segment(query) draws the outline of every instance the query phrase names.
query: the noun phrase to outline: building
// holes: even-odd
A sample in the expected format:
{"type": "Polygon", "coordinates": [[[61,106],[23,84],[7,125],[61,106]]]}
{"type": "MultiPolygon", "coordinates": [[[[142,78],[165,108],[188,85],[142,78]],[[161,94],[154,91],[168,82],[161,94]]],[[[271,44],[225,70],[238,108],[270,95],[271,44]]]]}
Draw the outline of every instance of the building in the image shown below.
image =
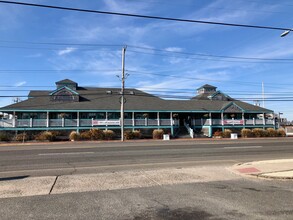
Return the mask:
{"type": "MultiPolygon", "coordinates": [[[[129,129],[150,130],[159,128],[165,129],[173,135],[177,135],[180,130],[186,130],[192,137],[195,134],[203,134],[210,137],[217,130],[222,130],[226,129],[239,130],[243,128],[275,128],[275,121],[270,115],[274,115],[273,111],[233,99],[220,91],[215,87],[207,84],[197,89],[197,95],[189,100],[166,100],[142,91],[135,89],[125,89],[125,108],[124,123],[125,129],[129,129]]],[[[11,116],[9,117],[0,119],[0,130],[75,130],[79,131],[94,128],[114,130],[119,133],[120,125],[120,104],[121,90],[116,88],[104,88],[80,87],[76,82],[66,79],[56,83],[56,89],[52,91],[32,91],[28,94],[29,99],[0,108],[0,111],[11,116]]]]}

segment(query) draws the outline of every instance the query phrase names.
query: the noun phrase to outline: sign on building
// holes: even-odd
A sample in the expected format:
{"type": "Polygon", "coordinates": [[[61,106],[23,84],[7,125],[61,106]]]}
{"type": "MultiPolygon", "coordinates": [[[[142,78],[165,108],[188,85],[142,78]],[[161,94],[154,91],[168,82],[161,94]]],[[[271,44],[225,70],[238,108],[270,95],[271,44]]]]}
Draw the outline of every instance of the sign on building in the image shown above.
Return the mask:
{"type": "Polygon", "coordinates": [[[120,126],[120,120],[102,120],[104,121],[98,120],[92,120],[92,126],[120,126]]]}

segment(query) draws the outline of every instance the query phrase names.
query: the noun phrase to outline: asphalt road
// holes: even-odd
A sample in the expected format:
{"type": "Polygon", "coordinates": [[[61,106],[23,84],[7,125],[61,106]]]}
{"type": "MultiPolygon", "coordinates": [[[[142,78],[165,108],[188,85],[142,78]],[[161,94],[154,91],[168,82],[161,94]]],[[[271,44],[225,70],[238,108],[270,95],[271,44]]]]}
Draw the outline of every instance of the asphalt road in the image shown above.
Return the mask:
{"type": "MultiPolygon", "coordinates": [[[[0,219],[77,219],[146,220],[150,219],[157,220],[232,220],[236,219],[243,220],[249,219],[256,220],[266,219],[271,220],[291,220],[293,215],[293,188],[292,181],[259,179],[240,176],[228,171],[226,167],[239,162],[245,162],[259,160],[293,158],[293,139],[236,140],[223,140],[164,141],[113,143],[73,143],[15,146],[0,146],[0,173],[2,177],[6,176],[29,175],[37,176],[88,173],[105,173],[109,177],[111,172],[117,172],[118,176],[126,170],[150,170],[189,167],[195,167],[193,174],[197,176],[196,182],[171,184],[157,184],[147,187],[126,188],[96,191],[83,191],[71,193],[40,195],[0,199],[0,219]],[[211,172],[208,179],[205,178],[207,172],[211,172]]],[[[0,181],[13,184],[18,180],[1,178],[0,181]]],[[[58,189],[58,181],[54,188],[58,189]]]]}
{"type": "Polygon", "coordinates": [[[40,176],[74,174],[91,173],[139,169],[153,169],[153,168],[212,165],[222,164],[231,165],[241,162],[246,162],[259,160],[280,159],[293,158],[293,139],[289,138],[281,139],[258,139],[236,140],[209,140],[169,141],[146,141],[126,142],[122,143],[118,142],[86,142],[31,144],[14,146],[15,145],[3,146],[0,147],[0,178],[23,175],[40,176]]]}
{"type": "Polygon", "coordinates": [[[45,219],[68,219],[72,220],[77,219],[110,220],[236,220],[292,220],[293,212],[293,195],[292,182],[284,181],[274,181],[237,178],[226,181],[212,181],[201,183],[179,184],[127,189],[86,192],[12,198],[0,199],[0,216],[2,220],[45,219]]]}

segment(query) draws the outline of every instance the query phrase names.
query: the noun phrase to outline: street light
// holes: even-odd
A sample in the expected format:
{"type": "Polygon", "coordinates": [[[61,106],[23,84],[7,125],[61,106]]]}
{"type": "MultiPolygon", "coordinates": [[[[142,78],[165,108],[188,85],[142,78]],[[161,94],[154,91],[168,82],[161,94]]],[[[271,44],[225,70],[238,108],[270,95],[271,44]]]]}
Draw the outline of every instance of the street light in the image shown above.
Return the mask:
{"type": "Polygon", "coordinates": [[[284,37],[290,33],[292,30],[293,32],[293,29],[289,29],[291,30],[288,30],[284,32],[280,35],[280,37],[284,37]]]}

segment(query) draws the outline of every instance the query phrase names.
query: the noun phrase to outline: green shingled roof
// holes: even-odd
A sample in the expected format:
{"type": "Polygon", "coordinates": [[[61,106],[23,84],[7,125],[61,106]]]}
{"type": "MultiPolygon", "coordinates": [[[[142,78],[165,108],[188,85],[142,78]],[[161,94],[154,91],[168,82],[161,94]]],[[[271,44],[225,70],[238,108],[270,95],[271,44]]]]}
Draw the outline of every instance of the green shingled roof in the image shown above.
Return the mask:
{"type": "MultiPolygon", "coordinates": [[[[51,91],[31,91],[27,100],[0,108],[0,111],[27,110],[37,111],[46,110],[73,110],[101,110],[103,111],[120,110],[120,89],[116,88],[102,88],[78,87],[77,91],[80,97],[80,102],[65,102],[51,101],[50,96],[51,91]]],[[[175,112],[186,111],[200,112],[209,111],[220,111],[231,103],[234,103],[245,111],[252,112],[272,112],[270,109],[266,109],[243,102],[235,100],[228,101],[210,100],[190,99],[192,100],[165,100],[145,92],[135,89],[125,89],[125,96],[126,100],[125,107],[125,111],[171,111],[175,112]]]]}

